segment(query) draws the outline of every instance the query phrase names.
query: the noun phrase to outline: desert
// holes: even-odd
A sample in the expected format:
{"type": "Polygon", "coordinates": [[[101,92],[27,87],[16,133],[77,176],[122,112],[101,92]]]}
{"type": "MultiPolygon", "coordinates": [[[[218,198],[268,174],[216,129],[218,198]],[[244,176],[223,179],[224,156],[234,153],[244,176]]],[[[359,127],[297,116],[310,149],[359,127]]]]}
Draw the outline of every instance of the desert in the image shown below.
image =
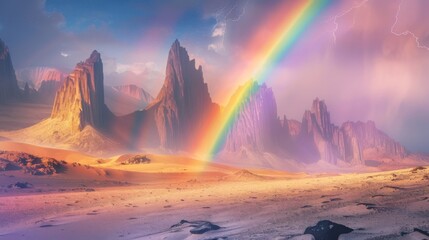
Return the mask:
{"type": "MultiPolygon", "coordinates": [[[[67,160],[66,171],[50,175],[36,176],[17,170],[3,172],[1,176],[1,219],[2,223],[1,237],[5,239],[77,239],[295,239],[312,239],[311,235],[304,235],[304,230],[322,220],[328,220],[354,229],[349,234],[340,235],[340,239],[423,239],[427,237],[427,207],[429,203],[429,169],[424,167],[369,173],[356,173],[324,175],[283,172],[253,169],[247,170],[188,159],[173,161],[175,157],[145,155],[152,161],[129,166],[117,162],[118,158],[107,159],[100,163],[95,158],[68,152],[54,154],[67,160]],[[210,230],[202,234],[192,234],[189,227],[171,227],[183,221],[207,221],[219,226],[219,230],[210,230]],[[30,188],[9,187],[17,182],[27,182],[31,184],[30,188]],[[204,165],[202,171],[194,169],[199,164],[204,165]]],[[[2,149],[16,150],[15,143],[0,143],[2,149]]],[[[44,149],[29,147],[25,149],[32,154],[43,153],[44,149]]]]}
{"type": "Polygon", "coordinates": [[[109,0],[75,1],[39,0],[5,0],[0,3],[0,240],[51,239],[107,239],[232,240],[236,239],[313,240],[429,240],[429,110],[427,102],[429,46],[426,10],[429,3],[423,0],[406,1],[370,0],[347,1],[209,0],[169,1],[109,0]]]}

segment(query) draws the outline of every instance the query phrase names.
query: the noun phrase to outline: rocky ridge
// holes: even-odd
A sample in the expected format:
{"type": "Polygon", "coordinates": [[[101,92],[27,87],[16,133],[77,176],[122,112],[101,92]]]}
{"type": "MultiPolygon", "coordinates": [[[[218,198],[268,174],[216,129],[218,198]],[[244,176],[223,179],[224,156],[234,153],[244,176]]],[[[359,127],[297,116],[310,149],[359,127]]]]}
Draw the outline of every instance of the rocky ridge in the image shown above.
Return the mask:
{"type": "MultiPolygon", "coordinates": [[[[288,120],[285,115],[282,120],[277,117],[276,102],[271,90],[264,85],[259,85],[253,82],[252,91],[251,97],[238,111],[234,125],[229,129],[223,151],[230,152],[240,152],[244,149],[259,152],[269,152],[279,154],[303,163],[314,163],[320,160],[335,165],[347,164],[352,165],[365,165],[365,161],[385,158],[400,160],[410,155],[403,146],[378,129],[373,121],[363,122],[347,122],[339,126],[333,124],[327,107],[324,101],[315,98],[311,110],[305,111],[301,122],[294,120],[288,120]]],[[[240,91],[240,87],[236,92],[240,91]]]]}
{"type": "MultiPolygon", "coordinates": [[[[243,88],[248,89],[250,97],[244,102],[243,102],[232,126],[226,138],[226,141],[224,149],[227,151],[240,151],[243,147],[251,151],[272,152],[278,150],[279,139],[280,140],[285,137],[278,133],[281,128],[280,123],[277,118],[277,106],[272,89],[267,87],[265,84],[261,85],[249,80],[245,85],[239,88],[243,88]]],[[[233,104],[237,94],[242,89],[238,89],[235,95],[234,93],[225,109],[231,108],[233,104]]]]}
{"type": "Polygon", "coordinates": [[[195,68],[195,60],[190,60],[189,56],[185,48],[181,46],[177,39],[171,47],[168,57],[164,84],[155,100],[146,109],[147,113],[153,117],[159,136],[160,146],[164,148],[179,149],[187,148],[194,135],[204,126],[206,121],[219,111],[218,106],[212,102],[207,85],[204,81],[202,67],[195,68]]]}
{"type": "MultiPolygon", "coordinates": [[[[49,81],[61,82],[68,75],[57,69],[46,67],[36,67],[32,68],[27,68],[17,71],[16,76],[18,80],[18,82],[27,83],[33,88],[37,90],[39,90],[44,82],[49,81]]],[[[54,93],[56,92],[55,90],[54,93]]]]}

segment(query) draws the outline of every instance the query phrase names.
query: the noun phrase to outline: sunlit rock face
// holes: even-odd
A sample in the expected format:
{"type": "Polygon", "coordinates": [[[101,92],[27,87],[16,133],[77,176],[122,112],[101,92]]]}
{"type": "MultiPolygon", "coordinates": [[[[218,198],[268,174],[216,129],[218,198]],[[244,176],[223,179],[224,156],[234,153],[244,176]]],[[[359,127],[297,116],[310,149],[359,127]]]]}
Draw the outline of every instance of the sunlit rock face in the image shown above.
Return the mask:
{"type": "Polygon", "coordinates": [[[230,127],[223,150],[231,152],[236,152],[244,148],[248,150],[263,152],[278,152],[280,149],[279,140],[283,140],[283,138],[287,138],[287,132],[282,132],[282,127],[277,115],[277,106],[272,89],[267,87],[265,84],[259,85],[255,82],[251,81],[246,83],[246,85],[239,88],[233,96],[226,107],[226,112],[230,108],[234,107],[234,103],[241,89],[240,88],[245,88],[252,92],[249,98],[238,107],[234,122],[230,127]]]}
{"type": "Polygon", "coordinates": [[[0,103],[14,101],[19,99],[21,94],[20,90],[18,86],[14,68],[12,64],[11,56],[10,55],[9,50],[3,41],[0,38],[0,103]]]}
{"type": "Polygon", "coordinates": [[[87,125],[100,129],[103,128],[108,117],[106,115],[107,109],[104,103],[103,74],[103,65],[100,55],[97,51],[93,51],[90,57],[85,62],[81,62],[77,64],[74,70],[66,79],[56,95],[52,112],[51,117],[63,120],[74,129],[81,130],[87,125]]]}
{"type": "Polygon", "coordinates": [[[153,116],[159,136],[160,142],[160,146],[166,148],[179,149],[186,148],[190,141],[197,141],[193,137],[205,124],[206,120],[218,112],[218,106],[212,102],[207,85],[204,81],[202,67],[195,68],[195,60],[190,60],[187,52],[185,48],[181,47],[179,41],[175,40],[169,52],[166,69],[166,75],[164,84],[155,100],[145,109],[148,114],[153,116]]]}

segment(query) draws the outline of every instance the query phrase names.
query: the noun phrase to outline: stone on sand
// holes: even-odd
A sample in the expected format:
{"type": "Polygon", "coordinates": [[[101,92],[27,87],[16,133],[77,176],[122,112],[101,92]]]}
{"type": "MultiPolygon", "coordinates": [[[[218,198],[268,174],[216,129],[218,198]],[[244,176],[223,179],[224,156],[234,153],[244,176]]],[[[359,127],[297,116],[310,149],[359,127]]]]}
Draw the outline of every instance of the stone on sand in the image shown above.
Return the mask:
{"type": "Polygon", "coordinates": [[[316,226],[307,227],[305,230],[304,234],[310,234],[314,236],[315,240],[337,240],[340,235],[343,234],[349,233],[353,231],[354,230],[350,228],[343,225],[332,222],[328,220],[322,220],[317,223],[316,226]]]}

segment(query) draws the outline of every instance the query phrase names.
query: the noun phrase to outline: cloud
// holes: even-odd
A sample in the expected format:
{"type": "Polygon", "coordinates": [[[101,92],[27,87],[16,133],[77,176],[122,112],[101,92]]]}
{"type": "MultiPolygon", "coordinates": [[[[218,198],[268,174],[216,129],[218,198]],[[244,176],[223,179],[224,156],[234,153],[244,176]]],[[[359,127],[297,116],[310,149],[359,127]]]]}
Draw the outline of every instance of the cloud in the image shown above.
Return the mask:
{"type": "Polygon", "coordinates": [[[69,54],[64,52],[60,52],[60,55],[64,57],[68,57],[69,55],[69,54]]]}
{"type": "MultiPolygon", "coordinates": [[[[399,36],[391,33],[391,27],[395,22],[395,17],[398,7],[398,1],[380,1],[370,0],[363,6],[341,19],[337,34],[337,40],[335,44],[325,44],[332,36],[328,31],[324,37],[318,39],[319,43],[311,44],[297,44],[295,51],[286,63],[289,67],[287,77],[283,77],[279,74],[273,76],[272,84],[279,101],[279,112],[284,112],[290,117],[300,119],[302,115],[302,108],[310,108],[311,100],[317,96],[325,99],[331,112],[331,116],[335,123],[339,124],[347,120],[374,120],[381,129],[402,143],[411,150],[429,152],[429,144],[422,144],[429,134],[423,122],[429,122],[429,108],[423,107],[427,94],[423,89],[429,89],[429,83],[426,78],[429,74],[429,70],[425,64],[429,59],[429,51],[419,47],[414,38],[411,34],[399,36]],[[412,107],[413,111],[408,110],[403,106],[412,107]],[[304,56],[305,62],[299,60],[304,56]],[[311,51],[304,49],[312,47],[311,51]]],[[[403,1],[402,10],[395,28],[398,32],[409,31],[414,33],[418,36],[429,36],[429,28],[423,23],[428,21],[427,16],[420,9],[428,7],[428,1],[403,1]]],[[[321,28],[309,30],[316,34],[321,28]]]]}
{"type": "Polygon", "coordinates": [[[212,37],[223,37],[225,35],[226,27],[226,23],[224,22],[222,22],[216,25],[215,26],[212,33],[212,37]]]}
{"type": "Polygon", "coordinates": [[[136,74],[140,74],[144,72],[150,71],[154,71],[155,70],[156,64],[153,62],[134,62],[136,63],[126,64],[118,63],[117,65],[116,72],[121,73],[129,71],[134,73],[136,74]]]}
{"type": "Polygon", "coordinates": [[[160,90],[164,81],[164,76],[161,72],[150,69],[146,69],[146,70],[137,74],[131,71],[117,72],[113,72],[106,74],[104,78],[106,85],[114,86],[123,85],[133,84],[143,88],[147,91],[153,96],[156,96],[160,90]]]}
{"type": "Polygon", "coordinates": [[[233,21],[239,21],[242,15],[244,15],[247,2],[247,0],[237,0],[233,1],[227,1],[222,4],[225,4],[212,15],[216,19],[216,23],[212,29],[212,33],[211,35],[213,39],[212,42],[208,45],[208,49],[218,53],[222,53],[224,49],[224,38],[227,30],[227,26],[228,22],[233,21]]]}
{"type": "Polygon", "coordinates": [[[220,53],[223,49],[223,44],[220,42],[216,43],[212,43],[208,45],[208,50],[211,50],[215,52],[220,53]]]}
{"type": "Polygon", "coordinates": [[[86,58],[94,49],[103,50],[115,43],[115,39],[106,27],[100,27],[90,26],[78,32],[71,32],[64,29],[66,20],[62,14],[58,12],[49,12],[45,10],[45,0],[39,0],[29,1],[21,0],[3,2],[0,11],[0,24],[4,27],[0,32],[2,38],[8,46],[11,51],[14,67],[17,69],[36,66],[54,66],[63,69],[70,69],[78,62],[86,58]],[[62,53],[66,53],[69,57],[65,57],[62,53]]]}

